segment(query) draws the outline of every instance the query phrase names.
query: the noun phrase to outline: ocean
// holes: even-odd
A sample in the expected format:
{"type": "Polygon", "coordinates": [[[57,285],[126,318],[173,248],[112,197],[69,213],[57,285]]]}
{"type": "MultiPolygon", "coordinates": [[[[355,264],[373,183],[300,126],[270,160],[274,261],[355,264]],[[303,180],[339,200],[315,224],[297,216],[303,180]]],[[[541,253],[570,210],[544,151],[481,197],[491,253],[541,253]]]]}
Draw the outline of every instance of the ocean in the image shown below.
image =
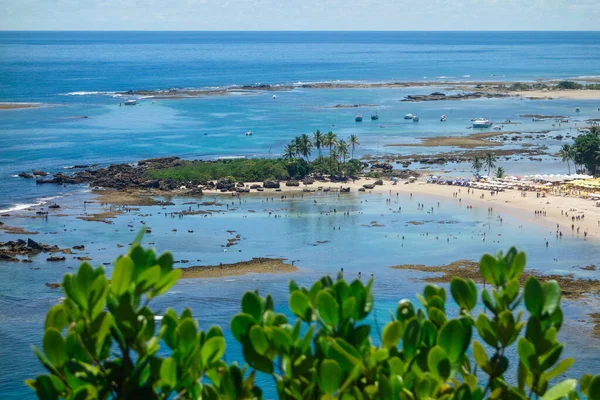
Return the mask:
{"type": "MultiPolygon", "coordinates": [[[[113,260],[121,251],[115,244],[128,244],[143,221],[153,228],[147,239],[161,251],[172,250],[176,258],[202,264],[241,261],[260,256],[294,259],[301,268],[299,274],[234,277],[223,281],[190,279],[179,283],[170,294],[156,302],[159,309],[192,307],[203,329],[216,322],[225,328],[230,343],[234,343],[227,327],[229,318],[240,309],[238,300],[247,288],[273,293],[281,309],[285,306],[288,280],[293,278],[307,284],[326,273],[334,274],[343,266],[348,274],[375,274],[378,318],[382,319],[403,296],[415,300],[414,294],[422,289],[418,274],[390,270],[388,266],[406,263],[437,265],[504,249],[515,243],[528,252],[530,266],[545,272],[595,276],[576,267],[598,263],[597,245],[568,235],[547,249],[543,244],[553,228],[525,222],[532,216],[504,215],[503,224],[483,210],[469,211],[454,201],[435,209],[436,198],[398,198],[389,206],[384,196],[340,198],[326,195],[315,205],[297,198],[266,204],[262,198],[249,198],[237,211],[216,213],[210,218],[193,217],[172,221],[154,206],[117,218],[112,225],[78,220],[74,210],[90,197],[86,187],[42,185],[15,176],[24,171],[68,172],[72,165],[132,162],[145,158],[175,155],[185,158],[211,159],[228,156],[279,157],[285,144],[297,134],[332,130],[342,137],[357,134],[361,143],[355,155],[433,154],[454,149],[435,147],[389,147],[385,145],[418,143],[420,139],[439,135],[462,136],[469,133],[470,118],[484,116],[497,121],[510,119],[519,123],[519,130],[535,133],[551,130],[568,135],[586,119],[599,117],[598,102],[591,100],[531,100],[511,98],[411,103],[400,102],[406,96],[446,89],[446,81],[529,81],[597,76],[600,63],[600,32],[0,32],[0,102],[38,102],[41,107],[0,111],[0,213],[12,213],[0,221],[40,233],[33,239],[63,247],[84,244],[95,265],[113,260]],[[219,88],[259,84],[299,86],[292,90],[278,92],[258,91],[245,95],[208,96],[191,99],[151,99],[140,96],[115,96],[117,91],[180,88],[219,88]],[[325,89],[305,89],[300,84],[319,82],[395,82],[399,81],[429,82],[432,87],[325,89]],[[14,211],[52,201],[59,202],[69,216],[48,220],[17,217],[14,211]],[[523,114],[566,115],[573,121],[557,128],[553,120],[534,122],[523,114]],[[232,228],[242,234],[242,243],[225,253],[222,248],[232,228]],[[433,216],[417,208],[418,200],[435,208],[433,216]],[[352,211],[351,219],[329,213],[331,209],[352,211]],[[120,107],[125,98],[136,98],[138,107],[120,107]],[[406,112],[420,115],[420,123],[403,120],[406,112]],[[363,124],[353,121],[357,112],[366,116],[363,124]],[[381,118],[375,122],[367,117],[375,111],[381,118]],[[266,210],[282,215],[282,219],[271,218],[266,210]],[[442,113],[448,116],[448,122],[440,123],[442,113]],[[409,221],[430,221],[419,226],[409,221]],[[369,227],[373,220],[383,227],[369,227]],[[253,137],[243,135],[253,129],[253,137]]],[[[45,282],[57,282],[77,264],[72,259],[59,265],[46,262],[42,254],[31,264],[0,263],[0,397],[10,399],[33,397],[22,381],[42,371],[28,345],[40,345],[45,310],[60,300],[60,292],[45,287],[45,282]]],[[[568,354],[578,358],[572,376],[600,370],[599,342],[581,334],[591,302],[585,308],[580,301],[565,304],[571,323],[564,327],[568,354]]],[[[547,155],[538,160],[523,158],[502,161],[509,174],[567,173],[566,165],[547,155]]],[[[470,175],[469,165],[455,164],[443,167],[449,175],[470,175]]],[[[532,142],[546,146],[548,154],[557,151],[564,141],[549,139],[532,142]]],[[[234,345],[226,352],[229,361],[242,359],[240,349],[234,345]]],[[[27,236],[0,233],[0,242],[27,236]]],[[[187,199],[174,199],[177,210],[187,199]]],[[[260,376],[260,384],[269,385],[269,379],[260,376]]],[[[517,144],[505,144],[504,149],[517,148],[517,144]]]]}

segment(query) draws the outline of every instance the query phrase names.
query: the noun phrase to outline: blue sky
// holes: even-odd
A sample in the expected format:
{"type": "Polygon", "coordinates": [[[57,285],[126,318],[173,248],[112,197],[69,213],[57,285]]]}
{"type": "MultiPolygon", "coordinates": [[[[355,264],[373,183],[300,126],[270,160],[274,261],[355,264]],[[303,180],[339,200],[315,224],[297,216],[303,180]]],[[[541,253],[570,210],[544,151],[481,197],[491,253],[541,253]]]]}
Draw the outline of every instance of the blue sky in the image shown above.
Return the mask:
{"type": "Polygon", "coordinates": [[[347,0],[0,0],[0,30],[600,30],[600,0],[347,0]]]}

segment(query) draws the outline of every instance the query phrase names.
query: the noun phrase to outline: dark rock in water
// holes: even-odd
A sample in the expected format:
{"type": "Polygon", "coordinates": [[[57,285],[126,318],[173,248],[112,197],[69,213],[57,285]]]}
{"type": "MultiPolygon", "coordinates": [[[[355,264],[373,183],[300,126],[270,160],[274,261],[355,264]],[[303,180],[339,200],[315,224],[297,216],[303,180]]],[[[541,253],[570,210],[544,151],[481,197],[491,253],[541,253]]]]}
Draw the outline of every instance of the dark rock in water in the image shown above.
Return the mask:
{"type": "Polygon", "coordinates": [[[34,175],[26,173],[27,172],[22,172],[18,174],[18,176],[24,178],[29,179],[33,179],[34,177],[34,175]]]}
{"type": "Polygon", "coordinates": [[[46,286],[52,289],[56,289],[62,286],[62,284],[60,283],[50,283],[46,282],[45,285],[46,286]]]}
{"type": "Polygon", "coordinates": [[[19,259],[15,257],[8,254],[0,253],[0,262],[19,262],[19,259]]]}
{"type": "Polygon", "coordinates": [[[280,183],[277,181],[267,181],[263,182],[263,188],[275,189],[280,188],[280,183]]]}
{"type": "Polygon", "coordinates": [[[71,248],[75,250],[80,250],[80,251],[85,249],[85,246],[83,245],[76,245],[71,248]]]}
{"type": "Polygon", "coordinates": [[[66,257],[62,256],[49,256],[46,261],[51,262],[65,261],[66,259],[66,257]]]}
{"type": "Polygon", "coordinates": [[[383,180],[380,179],[376,181],[375,180],[374,185],[383,185],[383,180]]]}
{"type": "Polygon", "coordinates": [[[33,250],[38,251],[43,251],[43,247],[37,242],[29,238],[28,237],[27,243],[27,247],[33,250]]]}
{"type": "Polygon", "coordinates": [[[32,175],[37,176],[45,177],[49,174],[43,171],[35,170],[31,172],[34,174],[32,175]]]}
{"type": "Polygon", "coordinates": [[[57,204],[53,204],[47,207],[50,209],[60,209],[60,206],[57,204]]]}
{"type": "Polygon", "coordinates": [[[287,181],[286,184],[286,186],[291,187],[297,187],[301,184],[297,181],[287,181]]]}
{"type": "Polygon", "coordinates": [[[360,192],[365,192],[365,188],[363,187],[362,187],[357,190],[360,192]]]}
{"type": "Polygon", "coordinates": [[[340,188],[340,193],[349,193],[350,191],[350,187],[345,187],[347,188],[340,188]]]}
{"type": "Polygon", "coordinates": [[[368,189],[374,189],[375,187],[375,185],[373,184],[365,184],[364,183],[363,188],[368,189]]]}
{"type": "Polygon", "coordinates": [[[237,187],[235,190],[235,192],[240,193],[249,193],[251,189],[242,187],[237,187]]]}

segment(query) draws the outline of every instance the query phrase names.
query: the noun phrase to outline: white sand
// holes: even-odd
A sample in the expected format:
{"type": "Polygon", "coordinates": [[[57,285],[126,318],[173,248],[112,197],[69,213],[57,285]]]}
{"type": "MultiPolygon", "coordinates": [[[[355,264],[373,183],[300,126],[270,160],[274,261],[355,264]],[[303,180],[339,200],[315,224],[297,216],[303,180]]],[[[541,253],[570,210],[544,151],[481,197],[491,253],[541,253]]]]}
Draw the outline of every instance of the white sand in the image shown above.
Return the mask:
{"type": "Polygon", "coordinates": [[[510,92],[526,98],[563,99],[588,100],[592,100],[596,99],[600,100],[600,90],[531,90],[533,91],[528,91],[510,92]]]}

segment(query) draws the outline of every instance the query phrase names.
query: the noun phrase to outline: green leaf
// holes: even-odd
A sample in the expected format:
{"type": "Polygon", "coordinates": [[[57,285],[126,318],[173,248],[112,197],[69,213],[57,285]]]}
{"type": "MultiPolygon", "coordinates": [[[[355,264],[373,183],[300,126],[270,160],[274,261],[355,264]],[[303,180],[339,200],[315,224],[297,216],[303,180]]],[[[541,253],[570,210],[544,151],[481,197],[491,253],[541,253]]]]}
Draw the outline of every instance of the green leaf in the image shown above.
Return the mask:
{"type": "Polygon", "coordinates": [[[460,278],[456,277],[452,279],[450,287],[452,296],[461,309],[465,309],[469,311],[473,309],[476,304],[477,298],[477,290],[473,291],[474,285],[472,286],[464,280],[460,278]]]}
{"type": "Polygon", "coordinates": [[[537,278],[531,276],[526,282],[525,287],[525,291],[524,295],[526,308],[531,314],[537,317],[541,315],[544,304],[544,292],[543,294],[542,286],[537,278]]]}
{"type": "Polygon", "coordinates": [[[195,323],[192,319],[187,318],[179,324],[178,329],[178,349],[184,354],[190,353],[193,349],[197,341],[197,331],[195,323]]]}
{"type": "Polygon", "coordinates": [[[249,337],[250,341],[256,352],[260,355],[265,355],[269,348],[269,343],[266,335],[262,327],[258,325],[253,325],[250,330],[249,337]]]}
{"type": "Polygon", "coordinates": [[[50,377],[46,375],[41,375],[36,378],[34,386],[36,389],[39,400],[40,399],[48,400],[59,399],[59,395],[53,384],[53,383],[50,377]]]}
{"type": "Polygon", "coordinates": [[[534,346],[525,338],[521,337],[518,341],[517,350],[520,361],[527,367],[529,371],[533,372],[537,371],[538,367],[538,362],[534,346]]]}
{"type": "Polygon", "coordinates": [[[321,291],[317,294],[316,301],[317,307],[319,314],[326,324],[333,327],[337,327],[339,320],[339,306],[337,302],[333,296],[329,293],[325,291],[321,291]]]}
{"type": "Polygon", "coordinates": [[[159,264],[144,270],[139,276],[137,280],[138,287],[140,292],[144,292],[146,291],[160,281],[161,275],[161,270],[159,264]]]}
{"type": "Polygon", "coordinates": [[[225,352],[226,348],[226,343],[224,338],[220,336],[214,336],[207,340],[202,347],[201,351],[201,355],[202,361],[204,365],[209,365],[217,361],[222,357],[225,352]]]}
{"type": "Polygon", "coordinates": [[[389,323],[384,327],[382,337],[382,343],[384,347],[388,349],[395,348],[402,336],[403,331],[402,330],[402,323],[399,321],[395,321],[389,323]]]}
{"type": "Polygon", "coordinates": [[[337,362],[333,360],[324,360],[321,364],[319,371],[320,386],[323,391],[327,394],[334,394],[340,387],[342,379],[342,372],[341,368],[337,362]]]}
{"type": "Polygon", "coordinates": [[[242,312],[250,315],[254,317],[257,322],[260,321],[262,314],[263,310],[261,302],[259,296],[253,292],[247,291],[243,296],[241,302],[242,308],[242,312]]]}
{"type": "Polygon", "coordinates": [[[310,304],[310,300],[308,299],[307,295],[300,291],[298,290],[292,292],[289,299],[289,303],[291,311],[297,316],[303,319],[308,320],[308,312],[311,308],[310,304]]]}
{"type": "Polygon", "coordinates": [[[515,255],[512,261],[511,265],[509,266],[508,279],[518,279],[524,270],[526,263],[526,255],[524,252],[520,252],[515,255]]]}
{"type": "Polygon", "coordinates": [[[496,286],[497,282],[494,275],[494,271],[496,267],[497,260],[489,254],[485,254],[481,259],[480,264],[480,273],[485,280],[487,282],[491,284],[496,286]]]}
{"type": "Polygon", "coordinates": [[[468,331],[459,319],[454,319],[449,321],[442,327],[438,333],[437,343],[447,354],[452,363],[455,363],[461,359],[469,345],[471,338],[471,332],[469,328],[468,331]]]}
{"type": "Polygon", "coordinates": [[[421,331],[421,327],[419,321],[415,318],[408,323],[404,333],[403,344],[403,351],[405,356],[407,360],[413,357],[418,347],[420,340],[421,331]]]}
{"type": "Polygon", "coordinates": [[[115,262],[115,266],[113,271],[112,278],[111,287],[113,292],[118,296],[123,294],[128,291],[135,270],[135,266],[132,260],[129,256],[122,256],[115,262]]]}
{"type": "Polygon", "coordinates": [[[542,287],[544,305],[543,303],[542,313],[546,313],[549,315],[553,314],[558,307],[560,306],[561,292],[560,288],[558,284],[555,280],[545,281],[542,287]]]}
{"type": "Polygon", "coordinates": [[[47,314],[45,321],[45,325],[44,328],[47,329],[51,327],[56,328],[59,332],[63,330],[67,325],[68,321],[67,320],[67,315],[65,310],[63,304],[57,304],[51,307],[47,314]]]}
{"type": "Polygon", "coordinates": [[[170,388],[176,387],[177,383],[177,365],[176,361],[172,358],[167,358],[162,361],[160,368],[160,377],[164,384],[170,388]]]}
{"type": "Polygon", "coordinates": [[[593,400],[600,399],[600,375],[595,375],[591,380],[587,389],[588,389],[588,399],[593,400]]]}
{"type": "Polygon", "coordinates": [[[405,299],[403,299],[399,301],[396,313],[396,317],[399,321],[403,322],[406,321],[415,316],[415,313],[414,308],[412,304],[409,300],[405,299]]]}
{"type": "Polygon", "coordinates": [[[542,357],[541,357],[539,361],[541,370],[545,370],[548,369],[558,361],[564,347],[563,345],[556,345],[546,354],[542,357]]]}
{"type": "Polygon", "coordinates": [[[549,380],[553,379],[559,376],[564,373],[567,369],[571,367],[575,360],[574,358],[568,358],[563,360],[562,360],[551,370],[546,373],[546,378],[549,380]]]}
{"type": "Polygon", "coordinates": [[[473,340],[472,346],[474,359],[478,366],[488,373],[489,370],[489,359],[482,345],[478,341],[473,340]]]}
{"type": "Polygon", "coordinates": [[[431,372],[438,377],[446,381],[450,375],[451,365],[450,361],[445,351],[439,346],[435,346],[429,351],[427,359],[427,364],[430,371],[431,372]]]}
{"type": "Polygon", "coordinates": [[[44,332],[43,343],[43,348],[49,360],[53,365],[57,367],[61,367],[68,359],[66,351],[67,351],[65,341],[58,329],[54,328],[49,328],[44,332]]]}
{"type": "MultiPolygon", "coordinates": [[[[555,400],[563,398],[561,397],[566,397],[568,393],[576,387],[577,381],[574,379],[567,379],[547,390],[545,394],[540,398],[543,400],[555,400]]],[[[590,396],[591,399],[594,399],[594,397],[590,396]]]]}
{"type": "Polygon", "coordinates": [[[255,319],[251,315],[243,313],[239,313],[233,318],[231,322],[231,329],[234,336],[239,342],[242,342],[243,338],[247,335],[251,325],[255,323],[255,319]]]}

